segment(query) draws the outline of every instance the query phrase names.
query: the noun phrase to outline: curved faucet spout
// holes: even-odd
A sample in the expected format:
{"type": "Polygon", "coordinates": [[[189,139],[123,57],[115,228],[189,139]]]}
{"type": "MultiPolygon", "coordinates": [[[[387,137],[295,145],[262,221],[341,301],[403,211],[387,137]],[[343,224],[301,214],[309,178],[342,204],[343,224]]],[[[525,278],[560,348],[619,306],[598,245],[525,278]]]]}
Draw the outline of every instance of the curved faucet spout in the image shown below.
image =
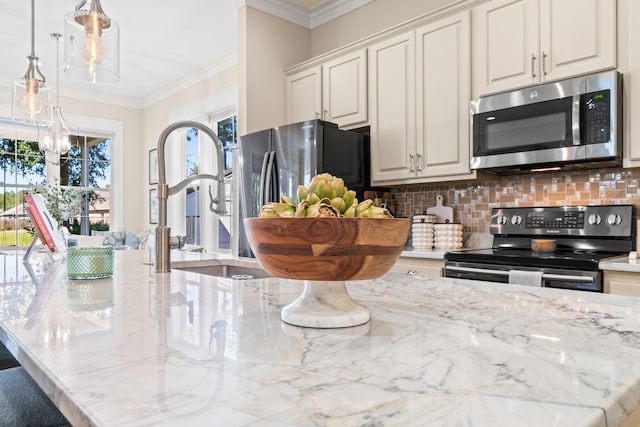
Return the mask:
{"type": "Polygon", "coordinates": [[[169,125],[162,131],[157,143],[158,173],[158,202],[159,207],[158,224],[156,228],[156,272],[170,272],[170,229],[167,225],[167,200],[169,196],[178,193],[192,182],[198,179],[210,179],[216,181],[218,185],[218,197],[211,204],[217,204],[217,209],[210,209],[218,214],[226,214],[225,197],[224,169],[223,148],[215,132],[209,127],[194,121],[181,121],[169,125]],[[215,147],[217,155],[217,171],[215,175],[202,174],[188,177],[173,187],[167,186],[165,154],[165,146],[169,136],[176,130],[185,128],[195,128],[210,137],[215,147]]]}

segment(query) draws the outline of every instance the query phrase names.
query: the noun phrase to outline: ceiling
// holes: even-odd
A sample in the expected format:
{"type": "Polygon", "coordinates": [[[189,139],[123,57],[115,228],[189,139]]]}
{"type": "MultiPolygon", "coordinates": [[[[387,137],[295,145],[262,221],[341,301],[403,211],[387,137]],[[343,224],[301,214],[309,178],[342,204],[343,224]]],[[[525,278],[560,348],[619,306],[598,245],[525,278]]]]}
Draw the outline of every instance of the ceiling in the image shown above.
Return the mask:
{"type": "MultiPolygon", "coordinates": [[[[75,81],[60,73],[61,95],[80,96],[89,92],[101,92],[104,96],[125,98],[133,105],[145,105],[156,93],[168,91],[176,82],[191,76],[203,76],[217,64],[235,57],[237,41],[237,1],[244,4],[244,0],[194,0],[183,2],[164,0],[102,0],[103,11],[120,24],[120,81],[114,84],[96,85],[75,81]],[[178,10],[175,5],[182,5],[185,9],[178,10]]],[[[9,86],[26,72],[27,66],[26,57],[30,51],[30,2],[26,0],[0,0],[0,50],[3,59],[0,71],[0,85],[9,86]]],[[[79,0],[35,0],[35,53],[40,58],[41,68],[50,86],[55,88],[56,43],[49,33],[64,33],[64,15],[74,9],[79,0]]],[[[277,2],[310,12],[326,4],[334,4],[345,0],[277,0],[277,2]]],[[[63,63],[63,40],[60,44],[60,63],[63,63]]]]}

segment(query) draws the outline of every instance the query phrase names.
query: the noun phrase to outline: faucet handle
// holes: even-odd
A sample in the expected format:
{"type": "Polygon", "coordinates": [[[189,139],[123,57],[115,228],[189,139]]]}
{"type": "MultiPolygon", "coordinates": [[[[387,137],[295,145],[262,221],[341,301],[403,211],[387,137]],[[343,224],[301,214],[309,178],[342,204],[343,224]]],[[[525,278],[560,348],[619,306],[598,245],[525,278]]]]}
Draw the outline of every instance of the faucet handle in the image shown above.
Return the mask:
{"type": "Polygon", "coordinates": [[[217,209],[216,206],[220,206],[220,200],[218,197],[214,197],[212,190],[212,186],[210,184],[208,187],[208,191],[210,199],[210,202],[209,207],[210,211],[220,215],[223,215],[227,213],[226,210],[217,209]]]}
{"type": "Polygon", "coordinates": [[[169,239],[169,248],[172,249],[179,249],[183,248],[186,242],[186,237],[188,236],[182,236],[178,235],[176,236],[170,236],[169,239]]]}

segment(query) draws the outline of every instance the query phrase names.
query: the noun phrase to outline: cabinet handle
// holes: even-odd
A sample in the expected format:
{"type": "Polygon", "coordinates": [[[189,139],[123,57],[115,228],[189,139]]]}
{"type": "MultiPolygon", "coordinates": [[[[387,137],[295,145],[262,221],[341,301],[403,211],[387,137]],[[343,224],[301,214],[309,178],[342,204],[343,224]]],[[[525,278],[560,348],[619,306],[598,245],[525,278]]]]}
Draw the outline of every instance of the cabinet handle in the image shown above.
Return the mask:
{"type": "Polygon", "coordinates": [[[543,50],[542,55],[542,75],[545,76],[547,75],[546,66],[546,61],[547,55],[543,50]]]}
{"type": "Polygon", "coordinates": [[[324,109],[324,115],[323,119],[326,120],[328,119],[329,115],[328,110],[326,109],[324,109]]]}
{"type": "Polygon", "coordinates": [[[531,54],[531,77],[534,78],[536,77],[535,70],[535,62],[536,58],[535,54],[531,54]]]}
{"type": "Polygon", "coordinates": [[[409,168],[411,173],[415,172],[414,171],[414,158],[413,154],[409,154],[409,168]]]}
{"type": "Polygon", "coordinates": [[[315,113],[315,118],[318,119],[320,118],[320,113],[316,112],[315,113]]]}
{"type": "Polygon", "coordinates": [[[421,172],[422,170],[421,166],[420,168],[421,160],[421,154],[418,153],[416,157],[416,168],[417,172],[421,172]]]}

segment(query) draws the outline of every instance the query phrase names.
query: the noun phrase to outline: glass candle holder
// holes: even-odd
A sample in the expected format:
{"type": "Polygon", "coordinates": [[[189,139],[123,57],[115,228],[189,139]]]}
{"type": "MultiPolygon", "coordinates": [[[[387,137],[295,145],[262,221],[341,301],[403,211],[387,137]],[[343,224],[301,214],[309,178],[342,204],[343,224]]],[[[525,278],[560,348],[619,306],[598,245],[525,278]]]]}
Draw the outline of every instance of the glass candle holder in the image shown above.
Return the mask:
{"type": "Polygon", "coordinates": [[[79,279],[94,279],[107,278],[113,276],[114,254],[114,248],[110,246],[102,247],[69,247],[67,250],[67,273],[69,278],[74,280],[79,279]]]}

